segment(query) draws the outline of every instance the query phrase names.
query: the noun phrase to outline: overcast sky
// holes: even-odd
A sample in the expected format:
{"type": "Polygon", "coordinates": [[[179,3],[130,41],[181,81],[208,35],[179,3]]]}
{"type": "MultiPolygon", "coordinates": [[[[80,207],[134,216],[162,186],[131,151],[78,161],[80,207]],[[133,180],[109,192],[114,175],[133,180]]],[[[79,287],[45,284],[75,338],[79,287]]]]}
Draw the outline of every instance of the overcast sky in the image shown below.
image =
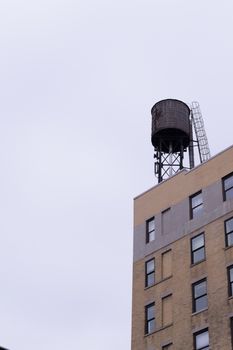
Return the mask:
{"type": "Polygon", "coordinates": [[[232,144],[233,58],[233,2],[229,0],[214,1],[210,0],[37,0],[1,0],[0,5],[0,244],[1,249],[0,260],[0,344],[12,350],[120,350],[130,350],[133,197],[155,184],[153,172],[153,149],[150,143],[151,106],[162,98],[176,98],[188,103],[196,99],[201,105],[212,156],[232,144]]]}

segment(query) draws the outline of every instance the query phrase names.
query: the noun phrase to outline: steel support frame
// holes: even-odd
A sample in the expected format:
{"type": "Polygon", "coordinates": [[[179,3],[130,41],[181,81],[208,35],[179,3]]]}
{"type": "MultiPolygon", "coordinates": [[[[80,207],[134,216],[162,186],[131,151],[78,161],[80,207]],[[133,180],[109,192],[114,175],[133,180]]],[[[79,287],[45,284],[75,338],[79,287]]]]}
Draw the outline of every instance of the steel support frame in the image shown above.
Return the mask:
{"type": "Polygon", "coordinates": [[[154,157],[155,161],[154,166],[154,170],[155,174],[158,178],[159,183],[178,172],[179,170],[183,169],[183,163],[184,153],[186,150],[183,146],[183,138],[179,138],[174,141],[163,139],[165,138],[160,138],[158,146],[154,148],[154,157]],[[164,153],[164,149],[169,150],[164,153]]]}

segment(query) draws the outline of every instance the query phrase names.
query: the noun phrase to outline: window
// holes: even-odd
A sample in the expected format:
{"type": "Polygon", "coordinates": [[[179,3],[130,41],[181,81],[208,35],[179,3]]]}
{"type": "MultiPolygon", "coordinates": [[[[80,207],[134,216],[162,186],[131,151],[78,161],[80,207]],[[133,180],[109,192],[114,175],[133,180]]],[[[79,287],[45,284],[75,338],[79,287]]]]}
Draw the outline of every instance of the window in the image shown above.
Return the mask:
{"type": "Polygon", "coordinates": [[[145,263],[145,270],[146,274],[145,283],[145,287],[149,287],[153,285],[154,285],[155,281],[155,259],[153,258],[145,263]]]}
{"type": "Polygon", "coordinates": [[[222,179],[223,189],[223,197],[224,201],[229,199],[233,198],[233,174],[230,174],[228,175],[222,179]]]}
{"type": "Polygon", "coordinates": [[[233,348],[233,317],[231,317],[230,320],[230,326],[231,334],[231,338],[232,350],[233,348]]]}
{"type": "Polygon", "coordinates": [[[163,327],[167,326],[172,324],[172,295],[171,295],[164,297],[162,300],[162,321],[163,327]]]}
{"type": "Polygon", "coordinates": [[[202,280],[197,282],[192,285],[193,299],[193,312],[197,312],[207,308],[208,304],[207,297],[207,283],[206,279],[204,279],[202,280]]]}
{"type": "Polygon", "coordinates": [[[229,297],[233,296],[233,265],[232,265],[227,268],[228,274],[228,291],[229,297]]]}
{"type": "Polygon", "coordinates": [[[205,259],[205,248],[204,233],[202,233],[196,236],[191,239],[191,263],[194,264],[201,261],[205,259]]]}
{"type": "Polygon", "coordinates": [[[155,303],[151,303],[145,307],[145,333],[148,334],[149,334],[155,331],[155,303]]]}
{"type": "Polygon", "coordinates": [[[199,215],[202,212],[203,208],[202,192],[200,190],[199,192],[195,194],[190,197],[190,219],[192,219],[199,215]]]}
{"type": "Polygon", "coordinates": [[[208,329],[204,329],[204,330],[198,332],[194,334],[194,349],[197,350],[209,350],[209,334],[208,329]]]}
{"type": "Polygon", "coordinates": [[[225,234],[226,242],[226,246],[230,246],[233,245],[233,218],[231,218],[225,221],[225,234]]]}
{"type": "Polygon", "coordinates": [[[172,252],[170,249],[162,254],[162,278],[164,279],[170,277],[172,274],[172,252]]]}
{"type": "Polygon", "coordinates": [[[155,238],[155,222],[154,217],[146,221],[146,243],[148,243],[154,240],[155,238]]]}

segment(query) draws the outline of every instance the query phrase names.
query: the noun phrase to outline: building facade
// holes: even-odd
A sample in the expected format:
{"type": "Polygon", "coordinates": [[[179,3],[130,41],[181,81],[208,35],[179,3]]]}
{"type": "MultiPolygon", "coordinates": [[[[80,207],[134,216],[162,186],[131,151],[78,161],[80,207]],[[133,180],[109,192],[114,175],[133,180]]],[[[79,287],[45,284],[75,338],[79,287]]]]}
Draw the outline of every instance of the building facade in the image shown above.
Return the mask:
{"type": "Polygon", "coordinates": [[[221,350],[229,350],[233,348],[233,196],[233,146],[189,171],[183,170],[135,198],[134,203],[134,252],[133,275],[132,332],[132,350],[221,350]]]}

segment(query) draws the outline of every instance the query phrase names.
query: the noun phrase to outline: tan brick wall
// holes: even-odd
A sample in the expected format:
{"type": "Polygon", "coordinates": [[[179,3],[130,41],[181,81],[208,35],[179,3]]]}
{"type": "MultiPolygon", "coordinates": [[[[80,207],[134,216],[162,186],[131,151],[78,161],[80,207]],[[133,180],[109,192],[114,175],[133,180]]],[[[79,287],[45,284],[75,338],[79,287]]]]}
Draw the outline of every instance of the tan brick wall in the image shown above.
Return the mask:
{"type": "Polygon", "coordinates": [[[233,145],[232,147],[212,158],[207,162],[195,168],[188,172],[183,171],[168,180],[161,183],[142,195],[135,198],[134,205],[134,225],[136,226],[145,222],[145,220],[157,213],[158,213],[179,202],[196,192],[216,182],[229,173],[233,171],[232,163],[233,157],[233,145]]]}
{"type": "Polygon", "coordinates": [[[203,229],[186,236],[166,247],[172,249],[172,277],[161,281],[161,256],[165,249],[160,250],[155,252],[148,257],[139,261],[134,264],[133,278],[133,309],[132,332],[132,350],[157,350],[161,349],[161,345],[172,339],[174,349],[179,350],[188,350],[193,349],[193,332],[201,328],[209,327],[210,341],[211,350],[231,350],[231,337],[229,323],[229,316],[233,311],[233,299],[228,299],[227,266],[233,262],[233,247],[225,249],[224,220],[233,215],[233,212],[224,217],[220,218],[204,227],[203,229]],[[192,298],[191,287],[192,283],[207,276],[208,300],[208,310],[192,315],[192,298]],[[206,261],[191,266],[190,249],[190,237],[205,230],[206,261]],[[156,325],[157,331],[149,336],[144,336],[144,305],[154,301],[155,302],[156,318],[156,325]],[[172,293],[172,299],[173,307],[172,309],[173,325],[162,330],[162,297],[172,293]],[[155,257],[156,275],[156,285],[144,290],[145,276],[145,261],[152,257],[155,257]]]}

